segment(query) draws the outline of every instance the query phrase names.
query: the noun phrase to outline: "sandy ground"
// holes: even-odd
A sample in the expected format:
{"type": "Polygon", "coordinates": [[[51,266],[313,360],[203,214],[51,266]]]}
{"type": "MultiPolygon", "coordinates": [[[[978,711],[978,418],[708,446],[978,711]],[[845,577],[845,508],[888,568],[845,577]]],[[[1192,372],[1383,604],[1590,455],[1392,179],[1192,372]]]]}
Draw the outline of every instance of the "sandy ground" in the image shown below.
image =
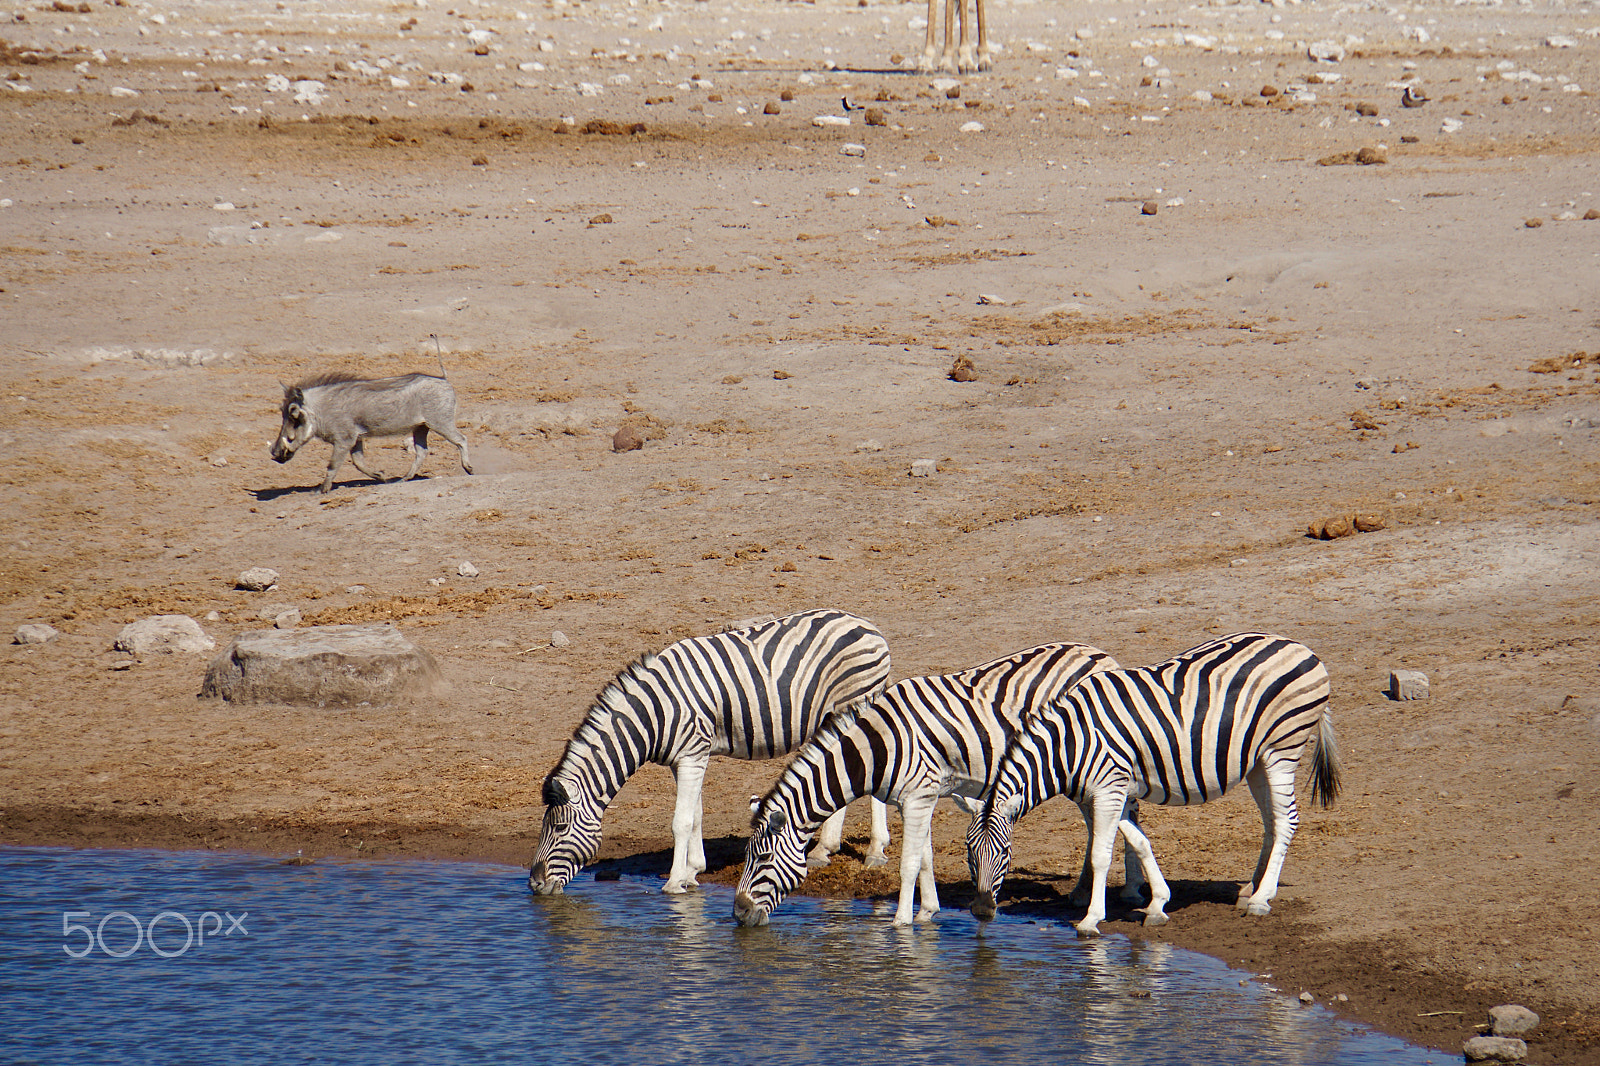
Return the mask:
{"type": "MultiPolygon", "coordinates": [[[[253,848],[286,854],[475,856],[526,862],[539,827],[539,783],[595,692],[638,653],[751,616],[832,604],[873,618],[890,638],[895,676],[957,669],[1043,640],[1078,639],[1140,664],[1236,629],[1273,629],[1309,643],[1330,665],[1347,790],[1332,811],[1305,810],[1273,916],[1241,922],[1229,904],[1254,862],[1260,824],[1248,798],[1145,813],[1158,856],[1180,892],[1160,938],[1220,955],[1282,988],[1455,1055],[1494,1003],[1521,1002],[1542,1014],[1530,1062],[1600,1063],[1600,996],[1592,921],[1600,825],[1600,224],[1583,216],[1600,204],[1600,13],[1593,4],[997,4],[995,70],[945,81],[912,72],[921,7],[890,3],[284,3],[9,4],[0,8],[0,617],[58,627],[54,642],[0,649],[0,841],[253,848]],[[111,650],[123,624],[155,613],[191,614],[220,645],[294,605],[308,624],[391,619],[439,659],[453,687],[438,703],[335,711],[197,700],[206,655],[131,657],[111,650]],[[476,456],[472,478],[439,440],[422,480],[377,486],[354,472],[319,497],[323,446],[281,468],[267,459],[282,382],[334,367],[376,374],[436,369],[435,334],[476,456]],[[1354,512],[1382,517],[1385,528],[1329,542],[1306,536],[1309,523],[1354,512]],[[1429,699],[1393,703],[1383,693],[1397,667],[1429,675],[1429,699]],[[267,594],[232,587],[251,565],[281,572],[267,594]],[[612,453],[612,434],[626,423],[647,439],[641,451],[612,453]],[[1321,41],[1343,48],[1335,63],[1307,58],[1321,41]],[[1407,83],[1430,101],[1403,109],[1407,83]]],[[[1012,906],[1057,915],[1084,843],[1075,808],[1057,802],[1022,822],[1012,906]]],[[[606,861],[665,872],[672,782],[653,766],[633,779],[607,816],[606,861]]],[[[768,786],[773,765],[714,764],[705,813],[716,881],[737,878],[750,794],[768,786]]],[[[939,873],[948,906],[964,902],[963,819],[941,808],[939,873]]],[[[896,882],[847,860],[812,878],[810,891],[892,893],[896,882]]],[[[393,441],[370,451],[391,475],[409,459],[393,441]]],[[[1142,936],[1124,912],[1105,928],[1142,936]]]]}

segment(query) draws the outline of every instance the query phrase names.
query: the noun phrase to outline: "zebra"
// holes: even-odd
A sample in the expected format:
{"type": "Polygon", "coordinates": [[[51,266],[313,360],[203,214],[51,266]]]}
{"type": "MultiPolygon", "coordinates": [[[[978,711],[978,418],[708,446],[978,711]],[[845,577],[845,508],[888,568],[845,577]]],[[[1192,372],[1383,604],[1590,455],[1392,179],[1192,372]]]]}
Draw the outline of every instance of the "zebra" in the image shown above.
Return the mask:
{"type": "MultiPolygon", "coordinates": [[[[544,819],[529,873],[529,888],[539,894],[555,894],[598,853],[603,812],[631,775],[647,761],[670,766],[678,786],[673,821],[674,854],[664,892],[685,893],[706,868],[702,834],[702,785],[710,757],[720,754],[743,759],[768,759],[791,752],[813,734],[832,712],[883,691],[891,663],[886,639],[869,621],[841,611],[821,608],[720,633],[682,640],[627,666],[601,692],[543,784],[544,819]]],[[[871,851],[881,865],[888,838],[886,809],[874,803],[871,851]]],[[[843,811],[820,835],[819,846],[837,851],[842,834],[843,811]]]]}
{"type": "Polygon", "coordinates": [[[1095,936],[1105,913],[1105,886],[1115,830],[1122,829],[1130,847],[1138,852],[1153,893],[1143,924],[1163,925],[1170,892],[1142,835],[1131,836],[1122,814],[1129,798],[1147,798],[1165,806],[1204,803],[1246,780],[1263,819],[1264,837],[1255,874],[1235,905],[1255,917],[1269,914],[1286,852],[1299,821],[1294,792],[1297,768],[1308,744],[1314,747],[1311,780],[1313,796],[1325,809],[1335,801],[1341,784],[1339,756],[1329,708],[1328,671],[1310,648],[1282,636],[1241,632],[1212,640],[1157,665],[1094,674],[1028,719],[1006,747],[989,796],[967,831],[968,862],[977,893],[970,910],[980,921],[994,918],[998,893],[1009,868],[1012,826],[1024,813],[1057,794],[1066,794],[1092,815],[1089,858],[1094,878],[1086,916],[1075,926],[1080,936],[1095,936]]]}
{"type": "MultiPolygon", "coordinates": [[[[931,842],[932,814],[939,797],[949,795],[969,813],[976,811],[1008,740],[1025,716],[1095,671],[1118,666],[1107,653],[1082,644],[1061,642],[1030,648],[955,674],[906,678],[851,714],[829,722],[801,748],[764,799],[752,797],[752,834],[735,899],[734,916],[741,925],[762,925],[805,875],[804,843],[812,829],[853,800],[866,794],[900,806],[904,820],[900,893],[894,924],[907,926],[913,922],[914,889],[920,888],[921,906],[915,917],[927,920],[939,911],[931,842]]],[[[1131,867],[1126,891],[1139,894],[1139,882],[1131,867]]],[[[1089,869],[1086,861],[1081,882],[1087,885],[1089,869]]]]}

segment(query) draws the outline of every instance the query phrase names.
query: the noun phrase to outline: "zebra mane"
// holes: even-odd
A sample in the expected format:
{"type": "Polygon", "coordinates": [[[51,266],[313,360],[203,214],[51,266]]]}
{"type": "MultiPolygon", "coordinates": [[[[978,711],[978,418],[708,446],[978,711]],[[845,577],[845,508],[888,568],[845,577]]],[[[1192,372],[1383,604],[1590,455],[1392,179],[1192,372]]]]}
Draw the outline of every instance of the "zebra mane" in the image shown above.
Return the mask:
{"type": "MultiPolygon", "coordinates": [[[[631,663],[602,689],[567,743],[561,757],[547,780],[577,775],[581,777],[602,776],[586,774],[585,769],[595,767],[605,746],[605,738],[613,732],[612,718],[629,707],[625,681],[631,678],[641,678],[655,673],[658,656],[649,652],[631,663]]],[[[628,769],[629,775],[639,767],[634,766],[628,769]]]]}
{"type": "Polygon", "coordinates": [[[787,815],[798,829],[813,830],[828,818],[828,813],[820,813],[812,808],[813,790],[807,786],[814,778],[813,767],[820,767],[831,759],[839,738],[853,725],[858,715],[868,704],[868,700],[864,698],[827,714],[809,740],[801,746],[752,814],[751,827],[758,828],[780,803],[788,808],[787,815]]]}

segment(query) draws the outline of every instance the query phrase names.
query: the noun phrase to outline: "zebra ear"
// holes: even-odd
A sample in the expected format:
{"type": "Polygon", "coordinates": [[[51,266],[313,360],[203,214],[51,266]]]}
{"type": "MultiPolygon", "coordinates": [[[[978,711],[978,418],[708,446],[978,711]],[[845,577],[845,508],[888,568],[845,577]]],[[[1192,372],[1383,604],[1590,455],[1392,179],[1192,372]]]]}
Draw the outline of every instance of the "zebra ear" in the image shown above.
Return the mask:
{"type": "Polygon", "coordinates": [[[1021,812],[1022,797],[1020,795],[1011,797],[1003,804],[1002,812],[1009,822],[1014,823],[1019,820],[1021,812]]]}
{"type": "Polygon", "coordinates": [[[761,796],[752,794],[749,799],[749,804],[753,816],[758,812],[761,801],[761,796]]]}
{"type": "Polygon", "coordinates": [[[543,788],[543,800],[546,806],[554,806],[563,805],[571,802],[570,796],[565,787],[554,778],[546,778],[543,788]]]}

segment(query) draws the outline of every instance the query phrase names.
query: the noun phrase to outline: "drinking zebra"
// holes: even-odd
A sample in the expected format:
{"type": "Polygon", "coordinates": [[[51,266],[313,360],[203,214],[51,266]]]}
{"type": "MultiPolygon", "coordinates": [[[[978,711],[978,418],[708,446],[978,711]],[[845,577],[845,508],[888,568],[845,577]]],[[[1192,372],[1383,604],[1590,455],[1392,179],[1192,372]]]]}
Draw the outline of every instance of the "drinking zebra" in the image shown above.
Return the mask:
{"type": "MultiPolygon", "coordinates": [[[[958,673],[903,679],[854,713],[829,722],[801,748],[764,799],[753,801],[752,833],[734,907],[735,918],[742,925],[760,925],[805,876],[805,842],[814,828],[854,799],[869,795],[900,806],[904,819],[900,893],[895,925],[912,924],[914,889],[920,887],[921,907],[915,916],[926,919],[939,911],[932,852],[932,815],[939,797],[949,795],[971,813],[988,788],[1007,741],[1027,714],[1066,691],[1091,671],[1116,668],[1115,661],[1103,651],[1077,643],[1051,643],[1028,649],[958,673]]],[[[1131,870],[1126,891],[1139,892],[1138,878],[1131,870]]]]}
{"type": "MultiPolygon", "coordinates": [[[[807,740],[835,709],[879,694],[887,681],[891,662],[885,638],[867,620],[836,610],[813,610],[723,633],[683,640],[631,664],[602,690],[543,785],[544,820],[529,874],[529,888],[540,894],[557,893],[598,852],[603,812],[631,775],[647,762],[670,766],[678,786],[673,821],[674,857],[664,892],[684,893],[706,867],[702,835],[702,784],[712,755],[755,760],[787,754],[807,740]]],[[[880,860],[888,838],[886,811],[874,803],[872,849],[880,860]]],[[[821,835],[820,846],[837,850],[842,834],[843,810],[821,835]]]]}
{"type": "MultiPolygon", "coordinates": [[[[977,893],[971,912],[983,921],[994,917],[998,893],[1009,868],[1012,825],[1034,806],[1064,793],[1092,814],[1089,859],[1094,879],[1087,914],[1076,927],[1080,935],[1094,936],[1105,913],[1105,886],[1114,835],[1129,798],[1148,798],[1162,805],[1207,803],[1244,779],[1263,816],[1264,838],[1254,877],[1238,898],[1237,907],[1253,916],[1269,914],[1287,848],[1299,821],[1294,792],[1297,767],[1307,745],[1313,746],[1311,790],[1323,807],[1331,806],[1339,790],[1339,758],[1328,706],[1329,686],[1326,668],[1308,648],[1284,637],[1243,632],[1213,640],[1151,667],[1096,673],[1024,722],[1001,758],[993,789],[967,832],[968,860],[977,893]]],[[[1144,868],[1153,892],[1143,924],[1162,925],[1170,892],[1151,856],[1144,868]]],[[[1143,855],[1149,846],[1127,835],[1128,843],[1143,855]]]]}

